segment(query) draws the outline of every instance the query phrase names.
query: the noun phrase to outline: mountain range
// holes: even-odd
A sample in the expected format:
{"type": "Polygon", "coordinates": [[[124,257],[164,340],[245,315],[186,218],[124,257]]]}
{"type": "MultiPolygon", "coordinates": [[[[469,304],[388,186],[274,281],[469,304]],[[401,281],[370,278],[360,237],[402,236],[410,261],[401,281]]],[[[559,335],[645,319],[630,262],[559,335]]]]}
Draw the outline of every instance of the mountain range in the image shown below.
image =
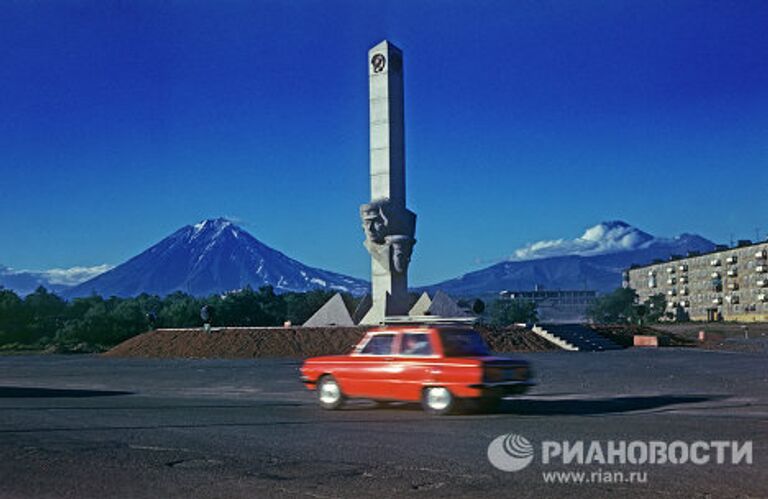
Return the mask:
{"type": "Polygon", "coordinates": [[[113,267],[109,265],[103,264],[92,267],[74,267],[66,269],[56,268],[42,271],[26,270],[18,270],[0,265],[0,287],[11,289],[21,295],[27,295],[42,285],[48,290],[58,293],[80,283],[105,272],[113,267]]]}
{"type": "MultiPolygon", "coordinates": [[[[358,295],[367,293],[371,287],[367,281],[307,266],[266,245],[228,219],[208,219],[194,225],[185,226],[133,258],[113,268],[107,265],[43,271],[16,271],[0,265],[0,285],[24,295],[41,285],[67,298],[96,294],[125,297],[146,293],[164,295],[177,291],[202,296],[250,287],[273,286],[277,292],[295,291],[299,292],[317,289],[347,292],[358,295]]],[[[537,286],[547,289],[588,289],[607,292],[621,285],[621,271],[633,264],[644,264],[673,255],[684,255],[691,251],[706,252],[715,249],[714,243],[698,235],[685,234],[672,238],[656,237],[621,221],[608,221],[590,227],[579,238],[538,241],[518,249],[506,260],[453,279],[420,288],[415,291],[435,291],[439,289],[455,297],[493,296],[504,290],[529,290],[537,286]]]]}
{"type": "Polygon", "coordinates": [[[634,264],[646,264],[658,259],[667,259],[672,255],[685,255],[689,252],[697,251],[702,253],[715,250],[715,243],[697,235],[685,234],[672,238],[661,238],[653,236],[621,221],[610,221],[601,223],[587,229],[581,237],[537,242],[515,251],[509,259],[486,268],[423,288],[427,291],[441,290],[455,296],[481,296],[498,293],[503,290],[531,290],[537,286],[544,289],[575,290],[595,290],[601,292],[608,292],[620,286],[622,271],[634,264]]]}

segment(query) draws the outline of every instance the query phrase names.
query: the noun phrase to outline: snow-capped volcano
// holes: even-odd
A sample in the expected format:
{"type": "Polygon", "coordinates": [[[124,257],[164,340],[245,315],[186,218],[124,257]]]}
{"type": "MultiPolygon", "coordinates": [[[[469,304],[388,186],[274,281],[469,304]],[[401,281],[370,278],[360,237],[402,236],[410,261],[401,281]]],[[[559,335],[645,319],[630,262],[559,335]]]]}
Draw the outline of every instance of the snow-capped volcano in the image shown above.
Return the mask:
{"type": "Polygon", "coordinates": [[[715,244],[701,236],[686,234],[671,238],[656,237],[621,221],[601,222],[587,229],[582,236],[572,239],[547,240],[529,244],[515,252],[508,260],[468,274],[424,288],[428,290],[441,289],[454,296],[472,296],[493,295],[503,290],[532,290],[536,285],[548,289],[588,289],[604,292],[611,291],[621,285],[621,272],[633,264],[646,264],[658,259],[666,259],[673,255],[686,255],[689,251],[707,252],[715,249],[715,244]]]}
{"type": "Polygon", "coordinates": [[[144,293],[163,295],[178,291],[200,296],[240,289],[250,285],[253,289],[270,284],[278,292],[322,289],[343,291],[359,294],[368,292],[369,284],[362,280],[307,266],[265,245],[229,220],[220,218],[206,220],[182,228],[132,259],[92,279],[65,291],[63,295],[69,298],[95,293],[104,296],[133,296],[144,293]]]}

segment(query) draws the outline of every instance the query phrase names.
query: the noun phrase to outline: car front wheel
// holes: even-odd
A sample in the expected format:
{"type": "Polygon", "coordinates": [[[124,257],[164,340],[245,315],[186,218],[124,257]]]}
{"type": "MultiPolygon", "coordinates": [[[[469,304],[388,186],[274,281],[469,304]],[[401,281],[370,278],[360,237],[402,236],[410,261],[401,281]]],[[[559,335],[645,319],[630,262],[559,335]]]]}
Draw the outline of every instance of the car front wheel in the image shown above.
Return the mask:
{"type": "Polygon", "coordinates": [[[319,381],[316,389],[319,403],[322,408],[328,410],[334,410],[339,408],[343,405],[345,397],[344,396],[339,385],[333,376],[325,375],[319,381]]]}
{"type": "Polygon", "coordinates": [[[456,412],[459,402],[447,388],[436,386],[434,387],[427,387],[423,390],[422,399],[422,406],[425,412],[436,415],[443,415],[456,412]]]}

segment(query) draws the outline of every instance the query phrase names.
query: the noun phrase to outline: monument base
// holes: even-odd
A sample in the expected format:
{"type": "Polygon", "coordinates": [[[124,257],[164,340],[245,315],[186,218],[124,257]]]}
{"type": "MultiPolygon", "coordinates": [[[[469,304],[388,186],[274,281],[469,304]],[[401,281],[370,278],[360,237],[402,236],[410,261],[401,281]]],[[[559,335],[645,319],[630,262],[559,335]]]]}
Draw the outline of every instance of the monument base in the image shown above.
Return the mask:
{"type": "Polygon", "coordinates": [[[407,293],[399,299],[394,298],[391,294],[387,293],[382,298],[378,299],[374,298],[372,305],[359,324],[362,325],[376,325],[385,323],[385,317],[394,316],[408,315],[409,296],[407,293]]]}

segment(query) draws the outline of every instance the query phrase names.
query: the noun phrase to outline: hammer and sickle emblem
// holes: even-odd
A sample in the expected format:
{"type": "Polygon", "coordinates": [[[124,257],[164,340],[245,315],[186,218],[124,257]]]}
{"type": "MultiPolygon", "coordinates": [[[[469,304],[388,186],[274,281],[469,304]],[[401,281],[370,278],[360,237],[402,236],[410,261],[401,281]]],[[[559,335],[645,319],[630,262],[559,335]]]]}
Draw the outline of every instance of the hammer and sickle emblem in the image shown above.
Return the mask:
{"type": "Polygon", "coordinates": [[[383,71],[385,67],[386,63],[386,57],[382,54],[376,54],[371,58],[371,63],[374,73],[379,73],[383,71]]]}

